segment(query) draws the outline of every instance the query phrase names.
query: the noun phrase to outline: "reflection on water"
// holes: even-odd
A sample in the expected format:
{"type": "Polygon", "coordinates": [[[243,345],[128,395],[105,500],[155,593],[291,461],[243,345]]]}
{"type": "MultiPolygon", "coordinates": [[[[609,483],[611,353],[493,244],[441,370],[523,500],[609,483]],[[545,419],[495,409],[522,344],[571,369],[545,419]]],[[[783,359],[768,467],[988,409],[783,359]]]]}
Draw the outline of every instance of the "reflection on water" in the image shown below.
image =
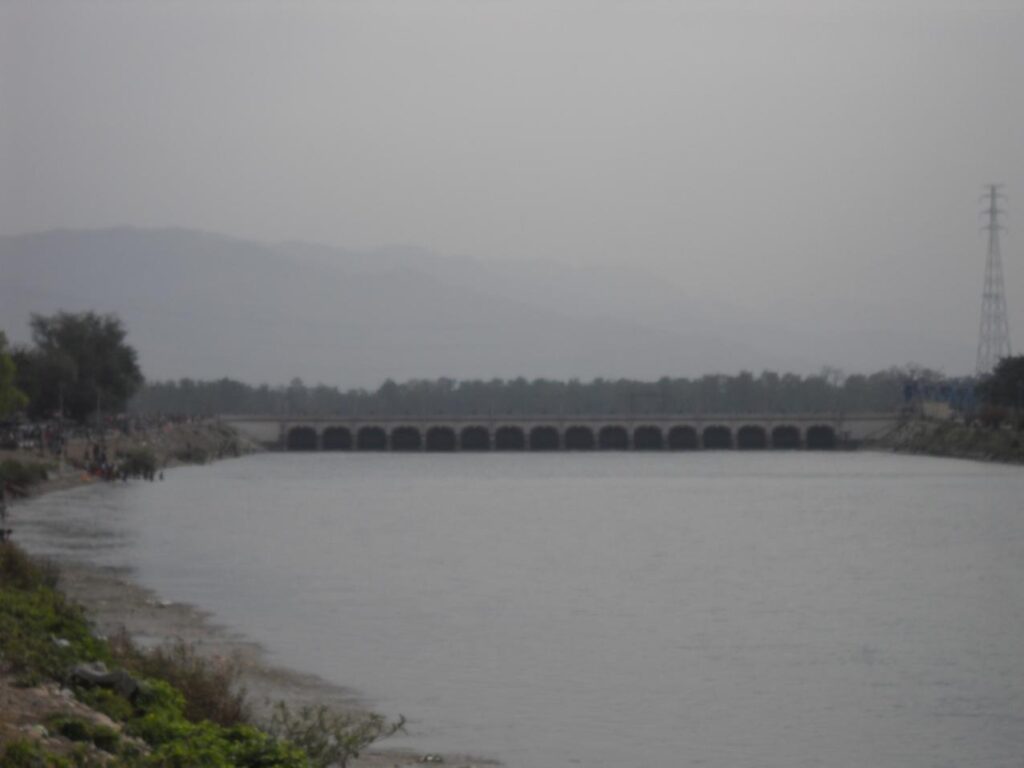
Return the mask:
{"type": "Polygon", "coordinates": [[[169,473],[163,483],[87,488],[35,500],[17,514],[18,536],[36,551],[134,567],[141,582],[171,599],[192,602],[265,645],[276,660],[354,687],[383,712],[409,716],[413,727],[401,745],[425,751],[462,750],[499,758],[515,768],[657,766],[1020,766],[1024,737],[1024,472],[1017,468],[887,454],[658,454],[654,455],[265,455],[169,473]]]}

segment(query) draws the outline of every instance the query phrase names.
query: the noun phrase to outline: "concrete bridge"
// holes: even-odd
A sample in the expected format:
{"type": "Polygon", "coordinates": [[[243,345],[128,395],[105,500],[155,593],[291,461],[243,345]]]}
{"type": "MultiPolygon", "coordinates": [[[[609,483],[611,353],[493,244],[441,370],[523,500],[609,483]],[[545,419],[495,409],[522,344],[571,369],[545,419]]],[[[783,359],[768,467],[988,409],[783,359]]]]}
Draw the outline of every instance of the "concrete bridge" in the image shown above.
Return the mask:
{"type": "Polygon", "coordinates": [[[852,447],[884,435],[898,424],[897,413],[845,415],[833,414],[754,414],[704,415],[556,416],[316,417],[224,416],[221,421],[270,449],[293,451],[553,451],[634,450],[791,449],[829,450],[839,447],[852,447]]]}

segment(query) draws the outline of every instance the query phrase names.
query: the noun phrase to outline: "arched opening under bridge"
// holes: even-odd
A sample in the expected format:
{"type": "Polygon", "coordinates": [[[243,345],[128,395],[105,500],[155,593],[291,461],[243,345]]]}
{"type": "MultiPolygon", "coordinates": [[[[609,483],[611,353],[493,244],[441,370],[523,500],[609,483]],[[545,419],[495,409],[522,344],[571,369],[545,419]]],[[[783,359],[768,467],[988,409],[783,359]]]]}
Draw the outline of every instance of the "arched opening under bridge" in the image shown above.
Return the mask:
{"type": "Polygon", "coordinates": [[[814,450],[830,450],[835,448],[837,444],[837,440],[835,431],[831,426],[823,425],[815,425],[808,428],[806,435],[806,448],[814,450]]]}
{"type": "Polygon", "coordinates": [[[422,447],[422,437],[420,431],[416,427],[408,426],[400,426],[393,429],[391,433],[391,449],[394,451],[419,451],[422,447]]]}
{"type": "Polygon", "coordinates": [[[427,431],[426,442],[426,450],[436,452],[448,452],[455,451],[457,446],[456,435],[455,430],[449,427],[437,426],[431,428],[427,431]]]}
{"type": "Polygon", "coordinates": [[[743,450],[762,450],[768,447],[768,437],[767,432],[763,427],[756,425],[744,425],[737,431],[737,448],[743,450]]]}
{"type": "Polygon", "coordinates": [[[599,431],[598,440],[598,447],[602,450],[627,450],[629,446],[629,438],[627,430],[623,427],[619,426],[605,426],[599,431]]]}
{"type": "Polygon", "coordinates": [[[497,429],[495,436],[495,450],[504,451],[521,451],[526,449],[526,437],[522,428],[511,426],[505,426],[497,429]]]}
{"type": "Polygon", "coordinates": [[[298,426],[289,429],[286,440],[287,450],[292,451],[314,451],[318,449],[318,439],[316,430],[312,427],[298,426]]]}
{"type": "Polygon", "coordinates": [[[324,451],[347,451],[352,449],[353,442],[351,433],[349,429],[344,427],[329,427],[324,430],[322,437],[322,446],[324,451]]]}
{"type": "Polygon", "coordinates": [[[771,434],[772,447],[776,449],[785,450],[799,449],[801,444],[800,437],[800,432],[797,427],[790,425],[782,425],[774,427],[771,434]]]}
{"type": "Polygon", "coordinates": [[[557,429],[552,426],[537,426],[530,430],[529,445],[531,451],[553,451],[559,449],[559,435],[557,429]]]}
{"type": "Polygon", "coordinates": [[[728,449],[732,448],[732,434],[730,428],[723,426],[708,426],[703,430],[702,437],[703,448],[713,450],[728,449]]]}
{"type": "Polygon", "coordinates": [[[664,442],[662,430],[655,426],[649,425],[646,425],[635,428],[633,438],[633,445],[635,450],[662,450],[664,447],[664,442]]]}
{"type": "Polygon", "coordinates": [[[668,435],[668,448],[671,450],[696,450],[699,446],[698,435],[694,428],[687,426],[675,426],[670,429],[668,435]]]}
{"type": "Polygon", "coordinates": [[[593,431],[589,428],[584,426],[570,426],[565,433],[565,450],[572,450],[586,451],[595,449],[595,439],[593,431]]]}
{"type": "Polygon", "coordinates": [[[357,433],[357,449],[365,451],[384,451],[387,447],[387,435],[382,427],[369,426],[360,428],[357,433]]]}
{"type": "Polygon", "coordinates": [[[489,433],[486,427],[480,426],[467,426],[462,429],[460,433],[460,448],[464,451],[485,451],[490,450],[491,446],[489,433]]]}

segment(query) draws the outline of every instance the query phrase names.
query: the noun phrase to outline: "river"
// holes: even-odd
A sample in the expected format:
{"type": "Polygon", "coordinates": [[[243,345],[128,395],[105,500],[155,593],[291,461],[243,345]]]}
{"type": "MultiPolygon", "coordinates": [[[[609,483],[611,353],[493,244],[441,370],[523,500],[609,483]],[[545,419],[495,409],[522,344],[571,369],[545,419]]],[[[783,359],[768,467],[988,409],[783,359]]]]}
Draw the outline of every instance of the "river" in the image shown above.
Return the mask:
{"type": "Polygon", "coordinates": [[[34,499],[18,513],[18,536],[34,552],[132,568],[139,582],[171,600],[192,603],[264,646],[273,660],[356,689],[372,708],[410,718],[409,733],[394,744],[425,752],[453,750],[493,757],[513,768],[724,766],[729,768],[1015,766],[1024,756],[1024,472],[1018,467],[875,453],[702,452],[682,454],[266,454],[168,472],[164,482],[90,486],[34,499]]]}

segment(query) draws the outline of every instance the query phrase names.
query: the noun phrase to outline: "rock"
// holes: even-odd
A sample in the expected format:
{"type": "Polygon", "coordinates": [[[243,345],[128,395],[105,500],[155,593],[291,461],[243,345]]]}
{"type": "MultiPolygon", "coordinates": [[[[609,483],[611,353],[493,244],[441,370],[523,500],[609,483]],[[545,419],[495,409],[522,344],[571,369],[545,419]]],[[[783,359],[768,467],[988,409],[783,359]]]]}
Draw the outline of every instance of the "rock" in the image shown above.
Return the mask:
{"type": "Polygon", "coordinates": [[[77,664],[71,671],[70,678],[72,683],[89,687],[100,687],[110,689],[132,702],[141,690],[141,684],[128,673],[121,669],[109,671],[102,662],[77,664]]]}

